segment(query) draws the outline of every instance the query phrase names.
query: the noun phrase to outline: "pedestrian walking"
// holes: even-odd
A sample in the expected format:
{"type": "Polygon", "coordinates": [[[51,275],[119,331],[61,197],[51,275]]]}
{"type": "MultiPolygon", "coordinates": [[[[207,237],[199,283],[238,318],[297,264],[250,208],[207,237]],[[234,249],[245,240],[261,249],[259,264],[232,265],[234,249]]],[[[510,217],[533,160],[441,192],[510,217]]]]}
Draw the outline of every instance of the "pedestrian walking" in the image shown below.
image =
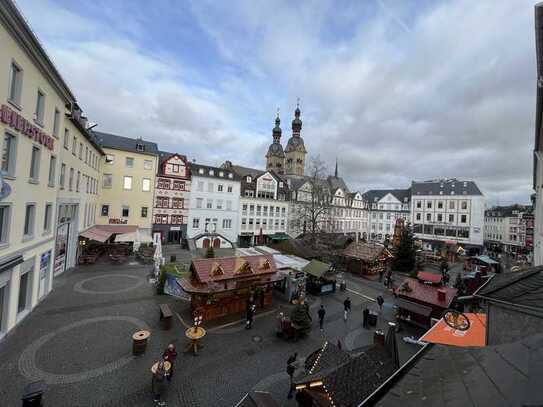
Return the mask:
{"type": "Polygon", "coordinates": [[[254,316],[256,309],[256,305],[251,302],[249,302],[249,304],[247,308],[246,323],[245,329],[251,329],[254,316]]]}
{"type": "Polygon", "coordinates": [[[351,311],[351,301],[349,297],[347,297],[344,302],[344,321],[347,321],[348,313],[349,312],[351,311]]]}
{"type": "Polygon", "coordinates": [[[166,405],[166,403],[160,399],[164,390],[164,381],[166,374],[165,363],[166,362],[162,359],[157,362],[157,369],[153,372],[152,383],[153,400],[157,405],[162,406],[166,405]]]}
{"type": "Polygon", "coordinates": [[[287,367],[286,371],[289,376],[289,380],[290,385],[289,388],[289,392],[287,396],[290,400],[293,396],[294,391],[293,378],[296,368],[295,364],[297,359],[297,353],[295,353],[287,359],[287,367]]]}
{"type": "Polygon", "coordinates": [[[382,311],[383,303],[384,305],[384,300],[382,296],[380,294],[378,297],[377,295],[376,301],[380,309],[380,311],[382,311]]]}
{"type": "Polygon", "coordinates": [[[366,306],[363,311],[363,328],[369,329],[369,310],[366,306]]]}
{"type": "Polygon", "coordinates": [[[323,325],[324,319],[326,312],[322,303],[318,311],[319,325],[321,332],[323,329],[323,325]]]}
{"type": "Polygon", "coordinates": [[[174,361],[176,360],[177,354],[176,349],[174,344],[169,344],[165,351],[163,353],[162,357],[164,361],[168,361],[171,365],[169,370],[167,376],[166,375],[168,381],[171,381],[173,374],[174,361]]]}
{"type": "Polygon", "coordinates": [[[384,269],[382,268],[380,268],[379,271],[379,282],[382,282],[384,273],[384,269]]]}

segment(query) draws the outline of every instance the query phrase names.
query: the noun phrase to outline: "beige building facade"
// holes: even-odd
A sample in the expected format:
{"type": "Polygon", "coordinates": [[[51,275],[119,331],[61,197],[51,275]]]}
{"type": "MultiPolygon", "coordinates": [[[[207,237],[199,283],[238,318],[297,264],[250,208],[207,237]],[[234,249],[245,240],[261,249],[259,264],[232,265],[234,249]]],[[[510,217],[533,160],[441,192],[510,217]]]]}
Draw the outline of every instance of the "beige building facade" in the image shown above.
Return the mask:
{"type": "Polygon", "coordinates": [[[61,190],[62,164],[66,164],[65,183],[72,167],[76,179],[77,173],[95,178],[99,177],[99,171],[86,165],[81,160],[69,158],[62,145],[65,131],[76,137],[92,152],[95,168],[99,166],[101,150],[87,132],[74,96],[50,60],[12,1],[1,1],[0,7],[0,137],[2,152],[0,165],[2,178],[0,188],[0,340],[27,315],[51,291],[55,260],[55,242],[59,222],[64,210],[63,202],[70,202],[70,212],[79,222],[73,226],[71,245],[67,239],[64,247],[66,253],[62,271],[74,264],[77,254],[77,234],[85,222],[80,210],[94,201],[93,195],[75,191],[75,179],[71,190],[61,190]]]}
{"type": "Polygon", "coordinates": [[[118,227],[119,233],[126,231],[129,226],[151,236],[153,224],[153,204],[158,166],[158,148],[156,143],[100,132],[94,132],[105,153],[103,160],[101,180],[102,178],[101,191],[96,216],[96,225],[111,225],[113,231],[118,227]]]}

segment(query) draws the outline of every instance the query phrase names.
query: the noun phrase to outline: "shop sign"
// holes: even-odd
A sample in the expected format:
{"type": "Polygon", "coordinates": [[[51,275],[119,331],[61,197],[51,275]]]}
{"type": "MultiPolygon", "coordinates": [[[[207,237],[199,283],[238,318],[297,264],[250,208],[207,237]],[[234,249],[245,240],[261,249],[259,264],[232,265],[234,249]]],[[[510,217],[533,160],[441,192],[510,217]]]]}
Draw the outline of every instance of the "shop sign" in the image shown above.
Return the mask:
{"type": "Polygon", "coordinates": [[[111,218],[109,220],[109,224],[127,224],[127,219],[111,218]]]}
{"type": "Polygon", "coordinates": [[[174,226],[170,227],[170,230],[173,231],[180,231],[180,226],[174,226]]]}
{"type": "Polygon", "coordinates": [[[4,104],[0,109],[0,121],[5,124],[9,125],[13,129],[27,136],[37,142],[52,150],[54,149],[54,138],[45,133],[37,126],[36,126],[19,114],[11,109],[10,107],[4,104]]]}

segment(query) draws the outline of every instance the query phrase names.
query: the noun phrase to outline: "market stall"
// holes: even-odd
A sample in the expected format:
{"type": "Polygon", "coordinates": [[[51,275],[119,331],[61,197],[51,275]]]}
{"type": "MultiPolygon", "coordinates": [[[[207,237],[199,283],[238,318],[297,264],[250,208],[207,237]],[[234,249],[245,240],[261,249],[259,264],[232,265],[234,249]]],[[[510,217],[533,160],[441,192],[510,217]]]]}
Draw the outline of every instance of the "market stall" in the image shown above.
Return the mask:
{"type": "Polygon", "coordinates": [[[464,263],[464,270],[478,272],[476,271],[487,272],[492,272],[497,273],[501,271],[501,266],[499,262],[485,255],[481,255],[479,256],[475,256],[467,258],[464,263]]]}
{"type": "Polygon", "coordinates": [[[330,270],[332,265],[316,260],[311,260],[303,269],[303,271],[306,275],[306,289],[310,294],[318,295],[335,292],[336,286],[336,277],[330,270]]]}
{"type": "Polygon", "coordinates": [[[363,276],[373,276],[378,275],[380,271],[385,272],[387,261],[393,257],[389,250],[381,244],[373,242],[353,242],[342,252],[346,265],[346,270],[351,273],[363,276]]]}
{"type": "Polygon", "coordinates": [[[272,255],[261,255],[259,256],[247,256],[199,259],[193,260],[190,269],[191,275],[177,280],[180,286],[190,297],[193,310],[199,308],[203,311],[204,320],[210,320],[233,314],[240,314],[245,312],[250,299],[259,309],[272,304],[272,290],[274,285],[283,278],[278,272],[272,255]]]}

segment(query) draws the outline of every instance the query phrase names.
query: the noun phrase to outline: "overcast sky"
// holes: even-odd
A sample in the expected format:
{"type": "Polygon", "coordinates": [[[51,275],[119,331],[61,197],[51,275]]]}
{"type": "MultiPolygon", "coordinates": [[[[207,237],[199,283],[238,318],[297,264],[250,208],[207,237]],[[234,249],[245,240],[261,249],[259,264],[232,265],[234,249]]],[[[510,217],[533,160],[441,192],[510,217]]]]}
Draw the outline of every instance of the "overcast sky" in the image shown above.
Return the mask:
{"type": "Polygon", "coordinates": [[[453,0],[443,1],[411,0],[228,1],[130,0],[123,1],[17,0],[19,6],[72,89],[91,122],[98,122],[98,130],[156,141],[161,149],[183,153],[201,163],[218,165],[225,160],[263,168],[278,106],[282,120],[283,144],[289,138],[297,96],[301,99],[304,140],[310,156],[320,154],[332,172],[337,156],[340,172],[352,190],[408,187],[411,181],[445,177],[475,179],[491,203],[529,202],[531,188],[536,76],[534,43],[533,0],[453,0]]]}

